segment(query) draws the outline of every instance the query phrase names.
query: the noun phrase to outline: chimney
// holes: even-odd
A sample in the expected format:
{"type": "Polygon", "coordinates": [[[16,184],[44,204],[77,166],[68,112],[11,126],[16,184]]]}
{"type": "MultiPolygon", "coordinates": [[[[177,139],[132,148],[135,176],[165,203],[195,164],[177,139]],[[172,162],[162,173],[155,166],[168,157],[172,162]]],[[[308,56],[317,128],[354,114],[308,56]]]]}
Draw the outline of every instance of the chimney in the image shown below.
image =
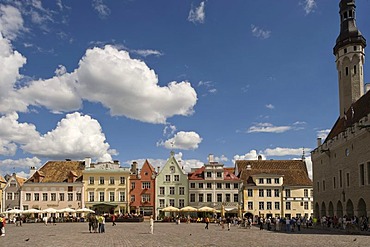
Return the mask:
{"type": "Polygon", "coordinates": [[[258,155],[258,161],[261,161],[262,159],[262,155],[258,155]]]}
{"type": "Polygon", "coordinates": [[[137,174],[137,170],[138,170],[137,166],[137,162],[135,161],[134,160],[131,166],[131,170],[132,174],[137,174]]]}
{"type": "Polygon", "coordinates": [[[160,166],[158,166],[157,169],[157,173],[161,172],[160,171],[160,166]]]}
{"type": "Polygon", "coordinates": [[[322,145],[322,138],[317,138],[317,145],[318,147],[322,145]]]}
{"type": "Polygon", "coordinates": [[[91,158],[90,157],[86,157],[85,160],[85,169],[89,169],[91,164],[91,158]]]}
{"type": "Polygon", "coordinates": [[[209,154],[208,159],[209,163],[213,163],[214,161],[214,155],[213,154],[209,154]]]}
{"type": "Polygon", "coordinates": [[[35,166],[31,166],[30,168],[30,172],[29,177],[32,177],[33,175],[36,171],[36,167],[35,166]]]}
{"type": "Polygon", "coordinates": [[[114,160],[114,162],[113,160],[114,164],[120,164],[119,160],[114,160]]]}

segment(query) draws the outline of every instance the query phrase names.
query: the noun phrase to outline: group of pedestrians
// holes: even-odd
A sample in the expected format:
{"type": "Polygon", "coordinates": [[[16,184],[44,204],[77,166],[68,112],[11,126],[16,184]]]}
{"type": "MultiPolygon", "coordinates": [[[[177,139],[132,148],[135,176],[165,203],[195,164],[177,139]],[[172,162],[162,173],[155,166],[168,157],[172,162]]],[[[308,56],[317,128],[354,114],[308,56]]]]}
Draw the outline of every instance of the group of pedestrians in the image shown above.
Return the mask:
{"type": "Polygon", "coordinates": [[[89,214],[88,217],[89,232],[92,233],[105,233],[105,218],[103,215],[89,214]]]}

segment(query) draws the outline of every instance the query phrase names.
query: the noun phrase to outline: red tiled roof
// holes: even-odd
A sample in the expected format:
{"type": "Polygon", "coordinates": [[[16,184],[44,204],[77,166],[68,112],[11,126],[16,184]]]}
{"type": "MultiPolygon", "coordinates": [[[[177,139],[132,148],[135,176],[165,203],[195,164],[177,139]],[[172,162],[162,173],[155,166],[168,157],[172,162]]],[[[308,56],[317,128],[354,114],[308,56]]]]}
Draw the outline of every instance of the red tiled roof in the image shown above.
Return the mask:
{"type": "MultiPolygon", "coordinates": [[[[202,166],[202,167],[198,169],[193,172],[188,174],[188,179],[191,180],[204,180],[205,175],[204,177],[205,166],[202,166]]],[[[234,173],[234,168],[230,167],[225,167],[223,168],[224,174],[224,180],[239,180],[239,179],[234,173]]]]}
{"type": "Polygon", "coordinates": [[[352,107],[346,111],[345,116],[347,117],[339,118],[338,118],[336,122],[327,137],[325,141],[326,142],[331,139],[332,139],[348,128],[356,123],[361,119],[366,116],[370,113],[370,91],[366,92],[362,97],[352,104],[352,107]]]}
{"type": "Polygon", "coordinates": [[[40,175],[44,177],[41,182],[43,183],[58,182],[66,182],[71,172],[77,177],[75,181],[82,181],[82,172],[84,169],[84,161],[49,161],[42,166],[39,170],[35,172],[33,176],[28,179],[26,183],[30,182],[31,183],[36,181],[35,178],[40,175]]]}
{"type": "Polygon", "coordinates": [[[239,178],[245,182],[249,183],[253,183],[252,177],[253,175],[264,174],[278,175],[283,176],[284,185],[297,186],[312,186],[312,182],[308,175],[307,168],[305,162],[301,160],[237,160],[236,164],[239,174],[236,174],[239,178]],[[247,166],[250,166],[250,169],[247,169],[247,166]]]}

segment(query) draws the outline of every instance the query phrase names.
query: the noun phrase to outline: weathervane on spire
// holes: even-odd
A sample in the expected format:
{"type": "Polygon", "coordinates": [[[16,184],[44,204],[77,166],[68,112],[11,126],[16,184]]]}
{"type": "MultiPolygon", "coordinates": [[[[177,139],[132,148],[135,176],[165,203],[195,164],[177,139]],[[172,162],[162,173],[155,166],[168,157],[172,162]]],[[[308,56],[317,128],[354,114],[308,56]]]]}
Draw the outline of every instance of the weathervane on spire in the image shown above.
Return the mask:
{"type": "Polygon", "coordinates": [[[174,155],[174,151],[173,150],[175,142],[173,141],[170,142],[171,146],[171,155],[173,156],[174,155]]]}
{"type": "Polygon", "coordinates": [[[302,161],[305,161],[305,150],[303,146],[302,151],[303,149],[302,157],[302,161]]]}

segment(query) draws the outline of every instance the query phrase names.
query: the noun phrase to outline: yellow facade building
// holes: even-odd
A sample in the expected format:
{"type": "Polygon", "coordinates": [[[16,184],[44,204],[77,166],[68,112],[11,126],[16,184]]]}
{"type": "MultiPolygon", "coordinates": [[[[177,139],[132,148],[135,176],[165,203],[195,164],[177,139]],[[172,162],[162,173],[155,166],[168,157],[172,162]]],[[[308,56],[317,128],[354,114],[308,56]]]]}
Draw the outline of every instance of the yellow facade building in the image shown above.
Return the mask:
{"type": "Polygon", "coordinates": [[[308,176],[306,165],[304,160],[262,160],[260,156],[258,160],[237,160],[235,167],[235,174],[241,179],[243,184],[240,191],[244,216],[255,218],[262,217],[266,218],[273,217],[311,217],[313,212],[312,182],[308,176]]]}
{"type": "Polygon", "coordinates": [[[84,207],[92,209],[97,213],[103,213],[116,214],[127,213],[129,208],[128,196],[129,196],[128,186],[129,182],[130,172],[129,168],[120,167],[119,161],[109,162],[99,162],[95,164],[91,163],[91,158],[85,158],[85,169],[83,172],[83,181],[85,194],[84,207]]]}

